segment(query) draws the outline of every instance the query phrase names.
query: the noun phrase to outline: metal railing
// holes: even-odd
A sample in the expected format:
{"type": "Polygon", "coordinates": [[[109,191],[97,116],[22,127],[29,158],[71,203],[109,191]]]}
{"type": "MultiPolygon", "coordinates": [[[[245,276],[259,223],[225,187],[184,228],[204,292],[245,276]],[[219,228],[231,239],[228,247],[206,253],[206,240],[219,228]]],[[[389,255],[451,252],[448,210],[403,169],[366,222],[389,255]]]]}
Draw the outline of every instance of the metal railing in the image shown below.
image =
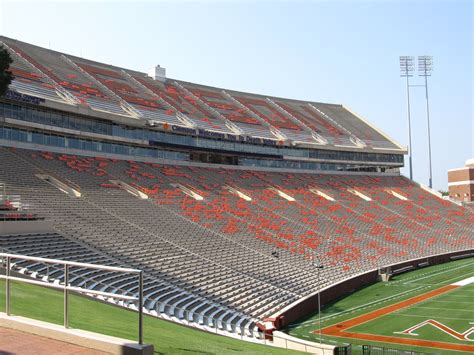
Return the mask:
{"type": "Polygon", "coordinates": [[[5,279],[5,312],[8,317],[11,313],[11,301],[10,282],[14,281],[46,287],[56,289],[62,289],[64,293],[64,327],[69,328],[69,292],[73,292],[129,301],[138,301],[137,307],[139,316],[138,325],[138,344],[143,345],[143,271],[136,269],[116,267],[53,259],[6,253],[0,253],[0,259],[5,266],[5,275],[0,275],[0,280],[5,279]],[[70,267],[75,267],[109,271],[121,273],[136,274],[138,285],[138,296],[130,296],[100,291],[92,290],[80,287],[70,286],[69,281],[69,275],[70,267]],[[33,261],[48,264],[64,265],[64,275],[63,284],[55,284],[29,279],[17,277],[11,275],[12,267],[12,259],[27,261],[33,261]]]}
{"type": "Polygon", "coordinates": [[[420,352],[409,350],[404,350],[384,347],[372,345],[362,345],[362,354],[365,355],[437,355],[437,353],[420,352]]]}

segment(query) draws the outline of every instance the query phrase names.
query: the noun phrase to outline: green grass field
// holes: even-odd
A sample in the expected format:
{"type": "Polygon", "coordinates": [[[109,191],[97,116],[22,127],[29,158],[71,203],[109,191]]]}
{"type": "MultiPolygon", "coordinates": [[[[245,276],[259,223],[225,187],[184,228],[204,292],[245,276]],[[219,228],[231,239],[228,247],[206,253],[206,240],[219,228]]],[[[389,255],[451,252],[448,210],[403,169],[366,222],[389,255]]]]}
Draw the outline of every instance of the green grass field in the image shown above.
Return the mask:
{"type": "MultiPolygon", "coordinates": [[[[376,334],[392,336],[395,334],[428,319],[433,319],[438,321],[456,331],[463,332],[471,327],[470,322],[474,321],[474,285],[463,287],[413,306],[395,312],[368,323],[357,326],[351,329],[351,331],[371,334],[376,334]],[[381,324],[385,325],[381,329],[381,324]]],[[[420,336],[416,337],[408,335],[395,335],[413,340],[418,338],[452,343],[467,344],[466,341],[459,340],[442,331],[431,326],[425,326],[415,331],[420,336]]]]}
{"type": "MultiPolygon", "coordinates": [[[[474,305],[474,284],[457,288],[449,292],[421,302],[349,329],[350,333],[362,333],[412,339],[420,339],[438,341],[456,344],[474,345],[474,341],[459,340],[429,324],[414,331],[419,336],[398,333],[429,319],[437,321],[460,333],[464,332],[474,326],[474,305]]],[[[322,323],[322,328],[381,308],[453,283],[474,276],[474,260],[470,258],[421,269],[396,276],[388,283],[377,283],[362,289],[325,307],[321,313],[322,323]]],[[[357,354],[361,352],[360,345],[367,344],[383,346],[400,349],[422,351],[443,354],[462,354],[460,351],[437,350],[432,348],[428,348],[371,342],[361,339],[331,337],[322,335],[323,342],[340,344],[344,342],[353,344],[353,353],[357,354]]],[[[318,330],[318,315],[314,314],[307,318],[288,327],[288,333],[306,340],[319,341],[318,330]]],[[[474,340],[474,333],[469,338],[474,340]]]]}
{"type": "MultiPolygon", "coordinates": [[[[193,329],[145,315],[144,320],[144,342],[154,344],[156,354],[301,354],[300,352],[290,351],[262,345],[245,342],[193,329]]],[[[138,317],[137,313],[75,295],[70,295],[70,327],[133,340],[137,341],[138,317]]],[[[58,291],[41,287],[11,282],[11,294],[12,314],[23,316],[57,324],[63,324],[63,293],[58,291]]],[[[0,280],[0,311],[5,312],[5,289],[4,282],[0,280]]]]}

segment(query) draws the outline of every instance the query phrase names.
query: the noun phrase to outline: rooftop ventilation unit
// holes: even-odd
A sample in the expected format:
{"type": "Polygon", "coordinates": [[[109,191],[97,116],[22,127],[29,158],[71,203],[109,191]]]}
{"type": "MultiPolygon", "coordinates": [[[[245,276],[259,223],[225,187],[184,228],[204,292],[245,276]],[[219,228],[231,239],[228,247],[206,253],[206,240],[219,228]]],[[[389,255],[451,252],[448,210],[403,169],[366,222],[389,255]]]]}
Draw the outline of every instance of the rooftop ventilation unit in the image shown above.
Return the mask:
{"type": "Polygon", "coordinates": [[[164,82],[166,81],[166,69],[162,67],[159,66],[161,65],[156,65],[155,67],[151,68],[148,72],[148,76],[154,79],[159,81],[164,82]]]}
{"type": "Polygon", "coordinates": [[[295,199],[282,191],[278,189],[274,188],[269,188],[269,190],[275,191],[279,196],[287,200],[287,201],[294,202],[295,200],[295,199]]]}

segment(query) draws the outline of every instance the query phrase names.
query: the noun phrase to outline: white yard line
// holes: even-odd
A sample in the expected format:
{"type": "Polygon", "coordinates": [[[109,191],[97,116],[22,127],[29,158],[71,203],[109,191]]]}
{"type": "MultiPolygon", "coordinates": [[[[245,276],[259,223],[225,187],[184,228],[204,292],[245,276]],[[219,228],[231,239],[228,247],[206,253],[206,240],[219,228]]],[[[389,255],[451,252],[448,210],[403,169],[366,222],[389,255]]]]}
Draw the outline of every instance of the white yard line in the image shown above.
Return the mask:
{"type": "MultiPolygon", "coordinates": [[[[471,276],[472,274],[472,272],[470,272],[470,273],[458,276],[459,277],[454,277],[447,280],[445,280],[445,282],[449,280],[449,281],[458,279],[464,277],[469,276],[467,275],[471,276]]],[[[459,282],[458,280],[457,282],[459,282]]]]}
{"type": "Polygon", "coordinates": [[[452,284],[452,285],[459,286],[464,286],[469,285],[473,283],[474,283],[474,276],[468,278],[457,282],[452,284]]]}
{"type": "Polygon", "coordinates": [[[445,270],[431,273],[426,276],[410,279],[413,281],[404,282],[404,284],[407,284],[415,282],[421,280],[437,275],[460,269],[468,266],[472,266],[474,264],[470,263],[468,264],[467,264],[455,267],[445,270]]]}
{"type": "Polygon", "coordinates": [[[472,296],[466,295],[460,295],[454,294],[450,294],[449,297],[456,297],[467,298],[472,299],[472,296]]]}
{"type": "MultiPolygon", "coordinates": [[[[422,315],[406,314],[395,312],[391,313],[394,315],[406,317],[417,317],[426,319],[427,317],[426,315],[422,315]]],[[[466,318],[457,318],[451,317],[437,316],[434,318],[439,319],[458,320],[466,321],[466,318]]]]}
{"type": "Polygon", "coordinates": [[[440,308],[436,307],[422,306],[418,306],[415,308],[420,309],[428,309],[441,310],[445,311],[443,310],[463,311],[466,313],[470,313],[471,311],[474,315],[474,310],[470,311],[471,310],[464,310],[457,308],[440,308]]]}
{"type": "MultiPolygon", "coordinates": [[[[434,300],[431,302],[447,303],[453,303],[453,301],[446,301],[438,300],[434,300]]],[[[471,305],[474,303],[472,302],[456,301],[454,302],[459,303],[469,304],[471,305]]],[[[465,296],[468,297],[472,297],[470,296],[465,296]]]]}
{"type": "MultiPolygon", "coordinates": [[[[438,283],[432,284],[426,284],[422,283],[420,284],[416,283],[419,285],[424,285],[437,286],[454,280],[458,280],[461,279],[462,282],[467,276],[468,276],[472,275],[472,271],[468,273],[464,274],[453,277],[442,281],[438,283]]],[[[455,283],[450,284],[452,285],[456,285],[457,282],[455,283]]],[[[414,282],[410,282],[410,284],[415,284],[414,282]]]]}

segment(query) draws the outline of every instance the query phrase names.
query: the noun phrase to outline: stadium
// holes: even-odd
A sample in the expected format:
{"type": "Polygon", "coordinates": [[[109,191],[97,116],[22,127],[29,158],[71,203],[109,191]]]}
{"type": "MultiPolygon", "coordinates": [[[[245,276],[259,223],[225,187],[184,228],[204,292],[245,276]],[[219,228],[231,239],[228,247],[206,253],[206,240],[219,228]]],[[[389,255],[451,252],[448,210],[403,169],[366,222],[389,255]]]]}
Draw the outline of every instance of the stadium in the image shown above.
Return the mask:
{"type": "MultiPolygon", "coordinates": [[[[472,285],[474,274],[474,211],[442,198],[440,194],[399,174],[408,150],[345,105],[280,98],[219,88],[169,78],[159,66],[148,74],[74,56],[1,36],[0,43],[13,59],[9,69],[14,78],[5,96],[0,98],[0,247],[3,275],[50,285],[71,288],[69,293],[89,295],[76,300],[85,308],[110,307],[117,323],[131,323],[130,315],[141,309],[146,318],[145,341],[159,347],[161,337],[146,336],[157,320],[169,321],[178,335],[197,328],[209,344],[199,350],[215,351],[209,332],[235,340],[232,346],[256,353],[303,351],[321,354],[382,353],[384,348],[442,354],[474,352],[472,285]],[[141,270],[142,285],[137,284],[137,276],[120,270],[141,270]],[[101,265],[117,269],[88,269],[85,264],[101,265]],[[60,261],[72,262],[65,272],[60,261]]],[[[36,291],[45,299],[61,298],[61,292],[21,285],[15,290],[27,299],[36,291]]],[[[98,327],[90,330],[131,339],[133,334],[98,327]]],[[[24,304],[28,315],[47,321],[55,321],[24,304]]]]}

